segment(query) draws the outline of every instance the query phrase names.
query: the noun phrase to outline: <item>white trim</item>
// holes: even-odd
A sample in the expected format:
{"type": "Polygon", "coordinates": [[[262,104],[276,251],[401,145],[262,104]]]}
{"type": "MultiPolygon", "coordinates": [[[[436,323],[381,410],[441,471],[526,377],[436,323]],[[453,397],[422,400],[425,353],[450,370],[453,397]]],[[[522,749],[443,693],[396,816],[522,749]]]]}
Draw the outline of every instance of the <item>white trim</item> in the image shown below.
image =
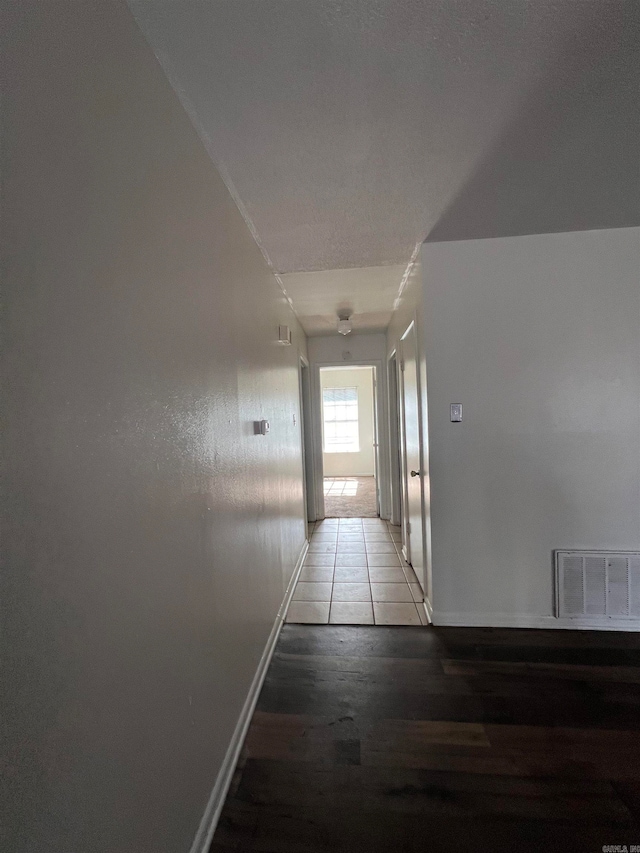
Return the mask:
{"type": "Polygon", "coordinates": [[[313,413],[312,400],[313,396],[312,383],[312,373],[309,362],[305,355],[299,351],[298,370],[301,439],[303,470],[303,478],[305,513],[305,528],[308,534],[308,524],[317,521],[317,508],[315,483],[316,473],[314,462],[313,431],[313,413]],[[303,380],[303,370],[306,370],[306,389],[303,380]]]}
{"type": "Polygon", "coordinates": [[[400,409],[398,371],[398,355],[396,346],[387,359],[387,411],[389,444],[388,448],[389,466],[389,507],[391,524],[402,527],[401,463],[400,436],[400,409]]]}
{"type": "Polygon", "coordinates": [[[295,566],[281,605],[278,614],[278,618],[283,622],[302,568],[303,563],[308,551],[309,545],[309,541],[305,540],[295,566]]]}
{"type": "Polygon", "coordinates": [[[432,624],[432,620],[431,616],[432,610],[425,597],[421,602],[415,602],[418,608],[422,607],[424,613],[427,621],[426,625],[432,624]]]}
{"type": "Polygon", "coordinates": [[[324,472],[322,442],[322,411],[320,374],[319,369],[312,361],[310,369],[311,405],[311,431],[312,445],[311,452],[314,475],[313,488],[314,492],[315,514],[316,520],[322,520],[325,516],[325,511],[323,485],[324,472]]]}
{"type": "Polygon", "coordinates": [[[412,332],[415,345],[416,391],[416,411],[417,415],[420,482],[420,511],[421,533],[420,540],[422,581],[425,593],[431,592],[428,580],[428,567],[426,541],[426,526],[428,522],[425,495],[425,479],[428,475],[426,468],[427,459],[424,438],[423,395],[426,391],[423,387],[421,372],[420,336],[418,330],[418,315],[416,310],[412,319],[399,339],[398,346],[402,364],[400,375],[400,404],[402,411],[400,426],[401,431],[402,463],[401,473],[403,484],[404,507],[402,528],[404,549],[408,556],[404,558],[413,566],[411,547],[411,536],[407,530],[407,526],[412,521],[409,506],[407,449],[406,445],[405,390],[405,354],[402,344],[412,332]]]}
{"type": "Polygon", "coordinates": [[[430,601],[425,595],[423,602],[430,625],[433,622],[433,618],[434,614],[433,608],[430,601]]]}
{"type": "Polygon", "coordinates": [[[375,378],[377,383],[376,398],[376,417],[378,433],[378,442],[376,467],[380,517],[389,520],[390,514],[389,462],[387,449],[388,444],[387,391],[386,360],[378,358],[363,358],[348,361],[311,361],[311,368],[313,452],[313,460],[315,479],[314,489],[316,502],[316,520],[324,519],[323,466],[321,395],[320,369],[328,368],[375,367],[375,378]]]}
{"type": "Polygon", "coordinates": [[[605,617],[599,620],[580,618],[559,618],[549,615],[494,613],[473,614],[475,613],[433,611],[432,618],[435,627],[485,627],[508,628],[534,628],[574,630],[595,630],[640,632],[640,621],[605,617]]]}
{"type": "Polygon", "coordinates": [[[189,853],[206,853],[209,849],[229,788],[244,741],[284,620],[296,584],[310,543],[305,540],[276,618],[260,660],[216,780],[199,827],[189,853]]]}

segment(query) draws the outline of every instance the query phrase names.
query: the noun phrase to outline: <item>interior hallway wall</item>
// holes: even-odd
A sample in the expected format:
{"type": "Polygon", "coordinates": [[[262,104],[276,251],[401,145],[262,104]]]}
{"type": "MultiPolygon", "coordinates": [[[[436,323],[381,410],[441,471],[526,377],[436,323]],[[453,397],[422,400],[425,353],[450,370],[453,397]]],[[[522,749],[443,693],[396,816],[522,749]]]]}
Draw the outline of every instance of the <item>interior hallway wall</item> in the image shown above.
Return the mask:
{"type": "Polygon", "coordinates": [[[298,353],[306,350],[305,338],[246,225],[127,7],[122,2],[25,2],[3,4],[2,48],[3,314],[2,396],[4,413],[3,564],[3,685],[10,745],[2,849],[18,853],[41,851],[103,853],[188,853],[305,537],[298,396],[298,353]],[[293,327],[293,347],[277,345],[278,324],[293,327]],[[272,423],[268,436],[254,435],[253,422],[264,417],[272,423]]]}
{"type": "Polygon", "coordinates": [[[358,416],[359,452],[333,453],[323,452],[324,477],[347,476],[371,476],[375,474],[373,373],[371,368],[350,369],[322,370],[320,374],[321,388],[333,388],[356,387],[358,397],[358,416]]]}
{"type": "Polygon", "coordinates": [[[424,244],[422,251],[424,294],[422,313],[426,359],[431,470],[434,621],[488,624],[558,624],[553,618],[553,549],[639,550],[640,540],[640,228],[631,228],[458,242],[424,244]],[[463,403],[464,422],[449,423],[449,403],[463,403]]]}
{"type": "MultiPolygon", "coordinates": [[[[313,453],[316,470],[322,465],[322,428],[320,398],[320,367],[354,364],[376,365],[378,369],[376,374],[377,390],[376,397],[378,429],[378,439],[380,446],[378,480],[380,517],[388,519],[390,515],[389,459],[388,446],[388,424],[385,356],[386,352],[386,337],[384,333],[355,333],[345,336],[336,333],[332,335],[308,337],[308,348],[312,382],[314,433],[314,442],[313,453]]],[[[316,500],[319,504],[322,481],[319,477],[316,486],[316,500]]]]}

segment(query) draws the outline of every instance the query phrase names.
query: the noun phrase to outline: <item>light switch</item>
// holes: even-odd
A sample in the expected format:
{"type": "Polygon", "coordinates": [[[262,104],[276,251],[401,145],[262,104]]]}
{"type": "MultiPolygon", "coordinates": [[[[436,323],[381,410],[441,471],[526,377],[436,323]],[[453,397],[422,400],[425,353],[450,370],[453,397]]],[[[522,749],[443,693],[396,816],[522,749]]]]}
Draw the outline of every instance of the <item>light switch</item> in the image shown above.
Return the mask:
{"type": "Polygon", "coordinates": [[[450,418],[451,422],[462,422],[463,418],[462,409],[462,403],[456,404],[450,404],[450,418]]]}
{"type": "Polygon", "coordinates": [[[270,429],[270,424],[268,420],[262,419],[264,420],[256,421],[254,423],[254,434],[265,435],[269,433],[270,429]]]}

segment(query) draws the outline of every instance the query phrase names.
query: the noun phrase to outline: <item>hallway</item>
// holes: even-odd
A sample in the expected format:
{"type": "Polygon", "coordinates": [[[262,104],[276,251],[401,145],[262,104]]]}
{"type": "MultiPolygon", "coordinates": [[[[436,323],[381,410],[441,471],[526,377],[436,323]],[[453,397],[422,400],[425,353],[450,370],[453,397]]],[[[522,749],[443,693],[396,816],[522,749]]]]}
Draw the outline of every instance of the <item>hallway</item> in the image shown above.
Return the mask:
{"type": "Polygon", "coordinates": [[[588,853],[608,844],[636,843],[640,837],[640,718],[640,634],[459,628],[356,628],[287,625],[281,633],[209,853],[264,851],[271,853],[448,853],[471,850],[477,853],[588,853]]]}
{"type": "Polygon", "coordinates": [[[640,841],[640,680],[640,349],[639,0],[305,0],[0,0],[2,358],[2,720],[5,745],[0,853],[207,853],[230,791],[212,851],[279,853],[467,853],[583,853],[640,841]]]}
{"type": "Polygon", "coordinates": [[[310,546],[285,620],[290,623],[384,625],[417,625],[426,624],[422,592],[412,568],[402,558],[399,528],[380,519],[358,518],[327,519],[311,526],[310,546]]]}

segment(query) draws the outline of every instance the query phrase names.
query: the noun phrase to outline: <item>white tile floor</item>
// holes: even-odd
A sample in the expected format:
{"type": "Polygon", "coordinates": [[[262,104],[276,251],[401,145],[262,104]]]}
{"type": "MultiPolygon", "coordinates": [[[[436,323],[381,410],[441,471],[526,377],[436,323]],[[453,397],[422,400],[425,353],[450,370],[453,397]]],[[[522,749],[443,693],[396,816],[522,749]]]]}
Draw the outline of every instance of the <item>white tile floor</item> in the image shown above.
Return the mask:
{"type": "Polygon", "coordinates": [[[290,623],[339,624],[416,625],[426,624],[422,592],[412,568],[404,561],[401,554],[400,529],[380,519],[368,518],[327,519],[310,526],[311,537],[309,550],[285,620],[290,623]]]}

